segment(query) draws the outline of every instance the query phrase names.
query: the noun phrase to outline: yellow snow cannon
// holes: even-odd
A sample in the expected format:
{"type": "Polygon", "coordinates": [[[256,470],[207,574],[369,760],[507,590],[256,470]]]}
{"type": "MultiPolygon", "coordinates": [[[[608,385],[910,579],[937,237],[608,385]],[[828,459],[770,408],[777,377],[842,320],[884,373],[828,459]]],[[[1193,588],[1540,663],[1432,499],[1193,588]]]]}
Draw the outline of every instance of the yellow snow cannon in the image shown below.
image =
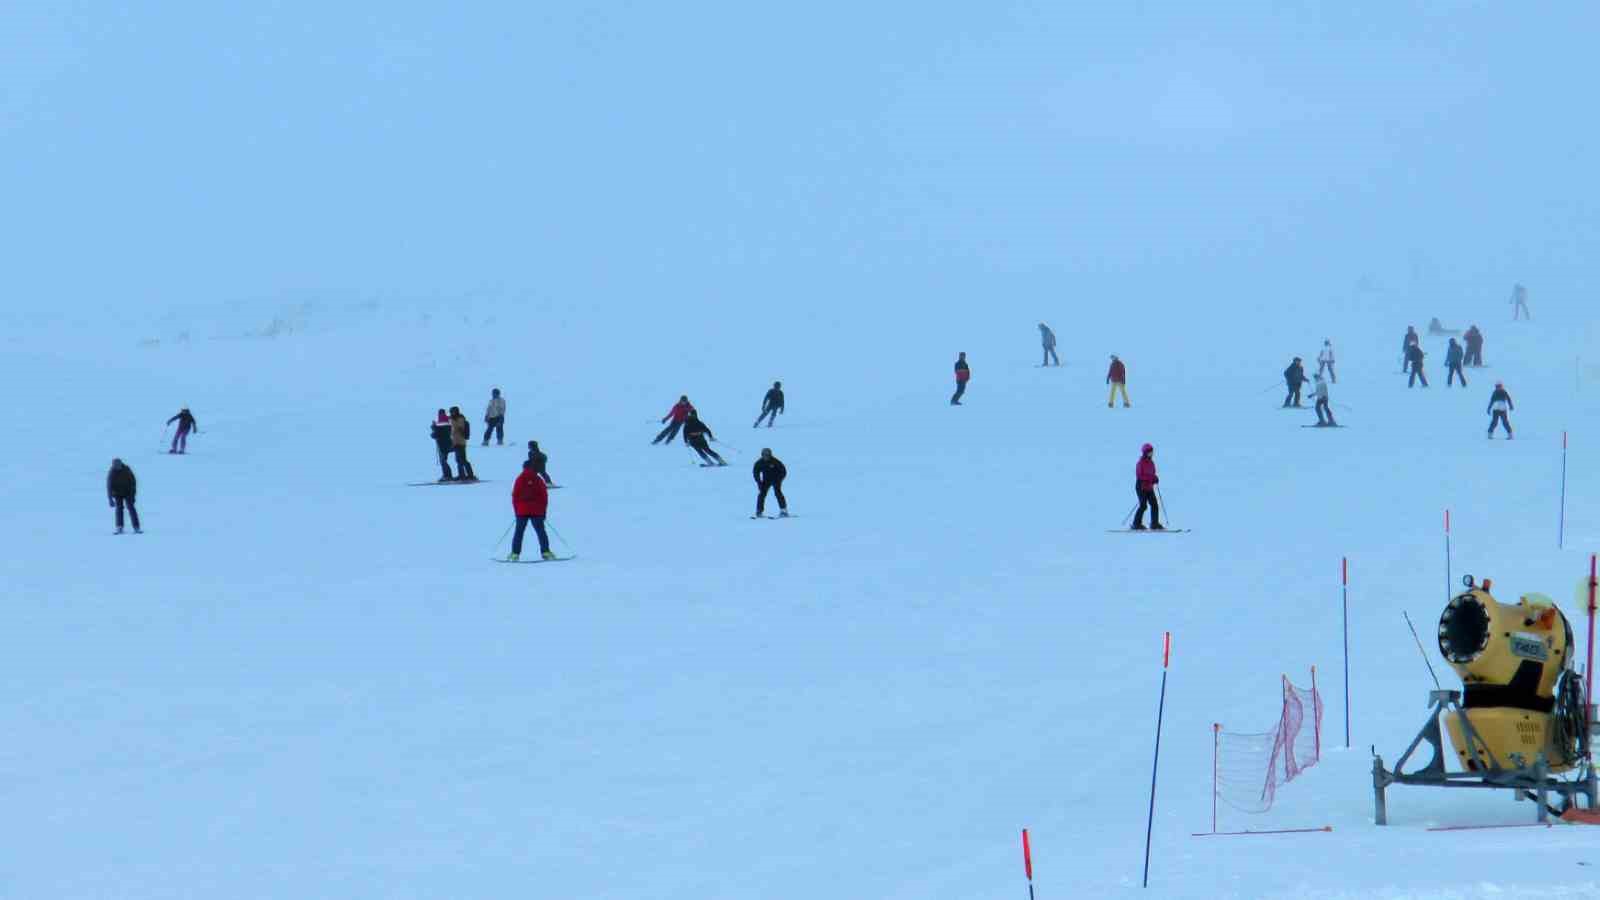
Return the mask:
{"type": "Polygon", "coordinates": [[[1533,768],[1541,755],[1550,773],[1567,771],[1582,762],[1558,717],[1558,687],[1564,675],[1576,676],[1571,657],[1573,635],[1569,622],[1548,596],[1535,593],[1522,595],[1516,604],[1502,604],[1492,596],[1490,579],[1474,585],[1469,577],[1464,580],[1466,589],[1449,601],[1439,619],[1438,640],[1441,653],[1463,680],[1462,715],[1442,715],[1457,757],[1468,772],[1483,772],[1490,768],[1533,768]]]}

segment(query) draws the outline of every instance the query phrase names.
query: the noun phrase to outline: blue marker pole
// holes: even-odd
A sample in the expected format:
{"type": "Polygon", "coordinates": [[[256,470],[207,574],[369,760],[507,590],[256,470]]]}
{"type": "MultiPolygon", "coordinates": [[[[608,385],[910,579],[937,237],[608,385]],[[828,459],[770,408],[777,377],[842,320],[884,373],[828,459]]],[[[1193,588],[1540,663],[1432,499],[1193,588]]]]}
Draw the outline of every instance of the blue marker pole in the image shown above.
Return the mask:
{"type": "Polygon", "coordinates": [[[1163,669],[1158,710],[1158,715],[1149,809],[1147,820],[1147,831],[1142,886],[1147,888],[1151,848],[1151,839],[1153,828],[1153,816],[1156,787],[1156,779],[1159,763],[1159,756],[1162,720],[1164,716],[1164,701],[1170,652],[1171,639],[1170,632],[1166,632],[1164,637],[1163,654],[1163,669]]]}

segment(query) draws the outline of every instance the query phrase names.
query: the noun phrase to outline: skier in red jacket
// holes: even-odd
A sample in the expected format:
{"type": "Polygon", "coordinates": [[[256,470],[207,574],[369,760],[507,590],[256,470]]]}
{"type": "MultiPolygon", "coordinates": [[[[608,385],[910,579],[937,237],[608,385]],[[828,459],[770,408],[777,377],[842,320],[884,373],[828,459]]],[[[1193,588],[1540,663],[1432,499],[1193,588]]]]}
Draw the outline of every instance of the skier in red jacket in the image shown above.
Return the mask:
{"type": "Polygon", "coordinates": [[[512,495],[516,524],[509,561],[519,561],[525,529],[531,523],[538,538],[542,559],[547,560],[556,559],[550,549],[545,523],[548,504],[548,493],[545,482],[539,477],[533,460],[524,461],[522,472],[513,484],[512,495]]]}
{"type": "Polygon", "coordinates": [[[664,423],[671,422],[656,437],[652,442],[653,445],[665,442],[669,445],[694,408],[685,395],[681,395],[679,400],[660,421],[664,423]]]}
{"type": "Polygon", "coordinates": [[[1147,442],[1142,448],[1142,455],[1136,466],[1136,492],[1139,502],[1138,508],[1131,526],[1132,530],[1146,530],[1142,520],[1147,507],[1151,515],[1150,530],[1165,530],[1159,519],[1159,505],[1155,486],[1160,482],[1153,459],[1153,446],[1147,442]]]}
{"type": "Polygon", "coordinates": [[[1105,382],[1111,386],[1108,401],[1108,407],[1112,407],[1119,391],[1121,393],[1124,407],[1130,406],[1126,384],[1126,369],[1124,363],[1113,353],[1105,382]]]}
{"type": "Polygon", "coordinates": [[[950,405],[961,405],[961,399],[964,394],[968,382],[970,378],[970,369],[964,352],[960,352],[954,367],[954,373],[956,384],[956,390],[950,401],[950,405]]]}

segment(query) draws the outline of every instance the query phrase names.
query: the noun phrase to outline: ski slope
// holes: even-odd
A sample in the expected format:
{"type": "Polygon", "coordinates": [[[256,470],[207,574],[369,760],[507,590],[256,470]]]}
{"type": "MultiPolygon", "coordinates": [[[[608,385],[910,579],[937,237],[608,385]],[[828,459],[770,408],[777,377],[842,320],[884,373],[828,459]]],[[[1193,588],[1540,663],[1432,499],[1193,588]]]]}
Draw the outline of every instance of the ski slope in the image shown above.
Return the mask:
{"type": "Polygon", "coordinates": [[[18,415],[45,440],[6,458],[9,609],[0,775],[7,787],[5,895],[21,897],[959,897],[1020,895],[1019,828],[1030,827],[1041,897],[1579,897],[1600,894],[1595,832],[1576,827],[1430,834],[1428,825],[1528,823],[1534,810],[1503,795],[1390,790],[1390,828],[1371,826],[1370,746],[1392,764],[1422,722],[1430,680],[1400,614],[1408,610],[1426,640],[1446,596],[1442,510],[1452,509],[1454,573],[1492,577],[1505,595],[1549,592],[1580,627],[1569,593],[1599,541],[1593,400],[1573,371],[1594,324],[1582,299],[1534,292],[1534,322],[1511,324],[1498,287],[1443,309],[1368,290],[1312,299],[1271,320],[1215,307],[1175,309],[1160,328],[1129,328],[1123,312],[1001,296],[973,310],[963,296],[928,296],[915,322],[880,308],[827,302],[775,332],[759,309],[636,309],[623,316],[547,295],[171,306],[158,313],[11,315],[3,376],[25,394],[18,415]],[[1332,825],[1331,834],[1192,838],[1209,827],[1211,725],[1265,732],[1277,718],[1280,672],[1303,684],[1313,664],[1327,703],[1323,757],[1262,816],[1223,815],[1223,830],[1332,825]],[[509,489],[529,438],[550,453],[551,523],[580,560],[551,566],[496,566],[488,560],[510,519],[509,489]],[[1487,363],[1468,389],[1406,389],[1398,370],[1399,334],[1432,314],[1485,329],[1487,363]],[[508,446],[470,449],[483,485],[405,488],[437,473],[426,426],[436,407],[460,404],[479,430],[490,386],[506,392],[508,446]],[[1338,432],[1302,429],[1313,413],[1281,410],[1281,371],[1293,354],[1312,360],[1324,336],[1339,349],[1338,432]],[[1155,444],[1171,523],[1194,533],[1161,537],[1107,533],[1133,504],[1132,469],[1143,441],[1155,444]],[[681,392],[696,404],[732,465],[701,470],[683,445],[650,447],[660,417],[681,392]],[[1149,892],[1138,889],[1163,631],[1174,635],[1149,892]],[[793,521],[754,521],[749,467],[763,445],[786,461],[793,521]],[[113,536],[102,480],[113,455],[135,468],[146,535],[113,536]],[[1351,748],[1343,749],[1338,577],[1341,556],[1351,560],[1351,748]],[[1514,442],[1484,440],[1491,380],[1504,379],[1516,402],[1514,442]],[[200,420],[187,457],[160,449],[161,423],[185,404],[200,420]],[[1105,408],[1104,371],[1110,352],[1127,360],[1133,408],[1105,408]],[[770,381],[783,380],[790,409],[771,430],[749,428],[770,381]],[[1561,430],[1571,431],[1566,550],[1556,549],[1561,430]],[[974,376],[963,408],[947,405],[956,350],[967,351],[974,376]],[[1059,332],[1062,368],[1036,368],[1038,319],[1059,332]]]}

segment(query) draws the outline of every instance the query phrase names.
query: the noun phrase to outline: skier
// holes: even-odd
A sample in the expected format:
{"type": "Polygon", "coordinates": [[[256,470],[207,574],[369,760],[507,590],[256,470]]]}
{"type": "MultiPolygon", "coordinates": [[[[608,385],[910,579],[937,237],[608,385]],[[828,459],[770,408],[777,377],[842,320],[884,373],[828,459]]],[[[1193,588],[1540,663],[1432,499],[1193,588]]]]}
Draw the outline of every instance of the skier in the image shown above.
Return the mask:
{"type": "Polygon", "coordinates": [[[1151,518],[1150,530],[1165,530],[1159,519],[1160,514],[1158,498],[1155,492],[1159,479],[1153,459],[1153,446],[1147,443],[1143,445],[1141,457],[1136,466],[1136,492],[1139,502],[1132,526],[1132,530],[1146,530],[1142,520],[1146,509],[1149,509],[1151,518]]]}
{"type": "Polygon", "coordinates": [[[1514,404],[1508,393],[1500,382],[1496,382],[1488,407],[1485,411],[1492,414],[1488,434],[1491,440],[1497,424],[1504,424],[1508,440],[1514,438],[1507,414],[1514,409],[1514,404]]]}
{"type": "Polygon", "coordinates": [[[1048,366],[1053,363],[1056,367],[1060,365],[1059,358],[1056,352],[1056,337],[1052,329],[1041,321],[1038,325],[1040,332],[1044,357],[1043,366],[1048,366]]]}
{"type": "Polygon", "coordinates": [[[497,446],[504,444],[503,424],[506,410],[506,404],[499,388],[494,388],[486,409],[486,428],[483,439],[483,447],[488,445],[491,435],[495,435],[497,446]]]}
{"type": "Polygon", "coordinates": [[[782,490],[782,483],[786,477],[787,471],[783,463],[774,456],[770,448],[763,448],[760,453],[760,457],[753,465],[752,474],[758,489],[755,518],[763,517],[765,500],[770,489],[773,493],[780,507],[779,517],[788,517],[787,502],[782,490]]]}
{"type": "Polygon", "coordinates": [[[1409,371],[1408,388],[1413,387],[1419,378],[1424,388],[1429,386],[1423,370],[1423,362],[1425,355],[1418,344],[1412,344],[1407,351],[1407,367],[1409,371]]]}
{"type": "Polygon", "coordinates": [[[707,440],[715,440],[713,432],[699,419],[697,412],[691,408],[683,425],[683,440],[701,457],[703,466],[726,466],[727,462],[715,451],[710,449],[707,440]],[[715,464],[709,461],[715,459],[715,464]]]}
{"type": "Polygon", "coordinates": [[[115,509],[116,534],[121,534],[124,530],[124,507],[130,516],[134,533],[142,534],[139,517],[135,505],[137,486],[136,478],[132,470],[120,459],[113,459],[107,477],[107,492],[109,505],[115,509]]]}
{"type": "Polygon", "coordinates": [[[1449,340],[1449,344],[1446,354],[1445,363],[1447,367],[1447,388],[1451,386],[1455,379],[1459,378],[1464,389],[1467,385],[1462,368],[1464,353],[1462,346],[1452,336],[1449,340]]]}
{"type": "Polygon", "coordinates": [[[180,412],[167,420],[167,426],[177,421],[178,425],[169,450],[169,454],[182,454],[186,452],[187,437],[191,430],[198,434],[197,422],[187,407],[182,407],[180,412]]]}
{"type": "Polygon", "coordinates": [[[1337,425],[1331,412],[1328,385],[1319,371],[1314,377],[1314,383],[1315,411],[1318,418],[1317,426],[1322,427],[1331,427],[1337,425]]]}
{"type": "Polygon", "coordinates": [[[1510,303],[1514,306],[1514,321],[1520,318],[1525,318],[1531,320],[1531,314],[1526,303],[1527,295],[1527,290],[1520,282],[1514,285],[1510,303]]]}
{"type": "Polygon", "coordinates": [[[1410,349],[1420,344],[1420,339],[1413,326],[1408,326],[1406,333],[1403,338],[1402,349],[1402,354],[1403,364],[1402,375],[1409,371],[1410,359],[1410,349]]]}
{"type": "Polygon", "coordinates": [[[554,486],[553,481],[547,472],[547,455],[541,451],[537,441],[529,440],[528,445],[528,456],[527,461],[533,464],[537,474],[547,486],[554,486]]]}
{"type": "Polygon", "coordinates": [[[435,443],[442,474],[439,482],[448,482],[454,480],[450,470],[448,462],[452,447],[451,421],[445,409],[441,408],[437,412],[436,420],[430,427],[430,435],[435,443]]]}
{"type": "Polygon", "coordinates": [[[513,484],[512,496],[516,525],[508,561],[515,562],[519,560],[526,527],[531,523],[539,542],[542,560],[552,560],[556,557],[551,551],[545,525],[549,496],[544,481],[536,474],[534,462],[530,460],[524,462],[522,471],[513,484]]]}
{"type": "Polygon", "coordinates": [[[768,390],[764,396],[761,412],[752,427],[758,427],[765,418],[769,429],[774,424],[776,416],[784,411],[785,403],[781,382],[775,381],[772,388],[768,390]]]}
{"type": "Polygon", "coordinates": [[[1330,339],[1325,339],[1323,346],[1319,352],[1317,359],[1319,365],[1317,374],[1321,375],[1325,371],[1333,383],[1337,382],[1336,374],[1334,369],[1335,363],[1335,354],[1330,339]]]}
{"type": "Polygon", "coordinates": [[[652,442],[653,445],[665,442],[670,445],[671,441],[675,438],[688,416],[694,411],[686,395],[681,395],[679,400],[660,421],[666,424],[670,418],[670,424],[659,433],[652,442]]]}
{"type": "Polygon", "coordinates": [[[1304,373],[1301,357],[1294,357],[1290,365],[1283,372],[1287,387],[1287,392],[1283,407],[1288,408],[1292,406],[1297,408],[1302,407],[1301,396],[1301,390],[1307,379],[1304,373]]]}
{"type": "Polygon", "coordinates": [[[1119,391],[1121,394],[1124,408],[1131,406],[1126,386],[1126,367],[1116,354],[1111,354],[1106,383],[1110,385],[1110,390],[1108,398],[1108,408],[1112,408],[1119,391]]]}
{"type": "Polygon", "coordinates": [[[467,445],[470,440],[470,424],[457,406],[451,406],[449,420],[451,441],[457,467],[456,481],[477,481],[475,473],[467,457],[467,445]]]}
{"type": "Polygon", "coordinates": [[[956,390],[950,401],[951,405],[961,405],[961,398],[964,394],[970,376],[970,372],[965,353],[960,351],[954,367],[956,390]]]}
{"type": "Polygon", "coordinates": [[[1430,335],[1439,336],[1460,334],[1460,330],[1446,329],[1437,317],[1430,318],[1429,329],[1430,335]]]}
{"type": "Polygon", "coordinates": [[[1482,352],[1484,341],[1483,335],[1474,323],[1467,331],[1464,336],[1466,354],[1465,363],[1471,367],[1483,367],[1482,352]]]}

